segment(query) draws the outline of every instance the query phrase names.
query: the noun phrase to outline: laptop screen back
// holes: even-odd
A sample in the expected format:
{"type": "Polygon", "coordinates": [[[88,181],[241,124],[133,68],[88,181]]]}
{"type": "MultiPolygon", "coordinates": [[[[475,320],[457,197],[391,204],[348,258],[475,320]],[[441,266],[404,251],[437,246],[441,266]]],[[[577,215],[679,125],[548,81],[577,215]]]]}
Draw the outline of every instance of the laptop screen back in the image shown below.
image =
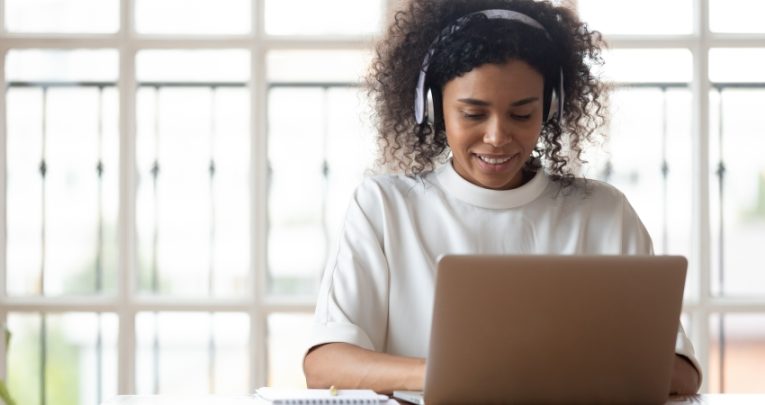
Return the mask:
{"type": "Polygon", "coordinates": [[[687,263],[683,257],[655,256],[472,256],[443,256],[438,265],[433,318],[425,384],[425,402],[431,404],[450,402],[463,403],[490,402],[555,402],[664,403],[668,397],[687,263]]]}

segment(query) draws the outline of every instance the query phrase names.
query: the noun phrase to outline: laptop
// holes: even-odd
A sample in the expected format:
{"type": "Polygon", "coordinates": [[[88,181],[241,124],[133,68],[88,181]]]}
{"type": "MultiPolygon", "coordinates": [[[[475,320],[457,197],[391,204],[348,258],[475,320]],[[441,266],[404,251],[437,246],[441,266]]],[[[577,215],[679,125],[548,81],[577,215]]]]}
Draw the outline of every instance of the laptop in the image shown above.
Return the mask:
{"type": "Polygon", "coordinates": [[[453,403],[664,403],[668,400],[687,264],[686,258],[677,256],[514,256],[450,255],[441,258],[438,263],[431,334],[426,369],[424,392],[396,391],[394,397],[410,402],[432,404],[453,403]]]}

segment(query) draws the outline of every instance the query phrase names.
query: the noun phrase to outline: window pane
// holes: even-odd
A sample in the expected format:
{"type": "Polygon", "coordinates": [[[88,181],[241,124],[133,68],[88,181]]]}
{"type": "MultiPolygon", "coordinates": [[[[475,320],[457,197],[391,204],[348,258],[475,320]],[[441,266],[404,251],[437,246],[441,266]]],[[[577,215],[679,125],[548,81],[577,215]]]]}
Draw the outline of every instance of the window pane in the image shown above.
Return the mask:
{"type": "Polygon", "coordinates": [[[692,188],[688,179],[692,177],[691,138],[691,91],[686,87],[630,87],[626,85],[616,89],[611,95],[611,118],[605,130],[608,137],[603,149],[596,147],[585,156],[588,161],[584,175],[609,182],[624,192],[646,227],[653,241],[654,251],[658,254],[677,254],[686,256],[690,260],[687,279],[686,298],[696,298],[697,266],[691,253],[692,235],[692,188]]]}
{"type": "Polygon", "coordinates": [[[327,239],[324,215],[326,186],[324,175],[325,153],[325,141],[324,122],[328,108],[324,90],[320,88],[274,88],[269,93],[269,163],[271,172],[269,186],[269,242],[268,259],[271,276],[270,290],[281,293],[309,293],[315,291],[315,282],[326,260],[327,239]],[[296,111],[302,112],[299,120],[293,116],[296,111]]]}
{"type": "Polygon", "coordinates": [[[6,80],[24,82],[30,81],[51,82],[116,82],[118,75],[118,52],[114,50],[63,50],[32,49],[28,50],[9,50],[6,61],[6,80]]]}
{"type": "Polygon", "coordinates": [[[118,332],[117,317],[113,314],[71,313],[49,315],[10,313],[8,320],[12,336],[8,360],[9,388],[18,404],[41,404],[41,384],[45,384],[43,391],[47,402],[65,405],[96,405],[117,394],[117,340],[118,332]]]}
{"type": "MultiPolygon", "coordinates": [[[[187,57],[172,61],[159,53],[138,61],[144,80],[159,80],[141,84],[137,93],[137,136],[136,153],[139,178],[137,193],[137,222],[140,277],[139,288],[145,292],[182,295],[242,296],[248,292],[249,243],[249,93],[245,82],[237,83],[213,81],[225,77],[216,73],[202,77],[211,81],[196,80],[181,84],[163,81],[165,69],[182,69],[187,57]],[[154,70],[159,60],[165,60],[170,64],[154,70]],[[142,61],[148,61],[146,66],[141,66],[142,61]]],[[[236,58],[227,60],[228,50],[218,55],[211,51],[206,54],[212,60],[246,63],[246,59],[236,58]]],[[[233,66],[228,71],[238,71],[243,66],[233,66]]]]}
{"type": "Polygon", "coordinates": [[[308,50],[299,50],[295,51],[272,51],[267,54],[267,71],[268,81],[272,83],[313,83],[326,82],[355,83],[360,82],[370,61],[371,53],[366,51],[344,50],[316,51],[308,50]]]}
{"type": "Polygon", "coordinates": [[[136,315],[136,391],[138,395],[155,394],[248,394],[249,368],[249,318],[246,314],[234,313],[174,313],[170,312],[154,313],[144,312],[136,315]]]}
{"type": "Polygon", "coordinates": [[[604,51],[604,57],[605,63],[603,67],[597,67],[603,71],[594,72],[601,76],[603,80],[615,82],[632,83],[685,83],[692,81],[692,55],[688,49],[615,49],[604,51]]]}
{"type": "MultiPolygon", "coordinates": [[[[119,187],[118,120],[118,99],[115,83],[87,81],[89,68],[78,71],[79,63],[71,64],[69,74],[62,76],[39,75],[21,70],[33,59],[51,62],[63,55],[63,60],[75,60],[79,57],[60,52],[30,51],[11,51],[8,57],[11,68],[6,96],[8,112],[7,159],[7,290],[10,295],[48,295],[89,294],[114,291],[117,262],[117,232],[119,187]],[[70,80],[78,76],[82,81],[75,83],[70,80]]],[[[91,59],[108,61],[113,52],[109,51],[91,59]]]]}
{"type": "Polygon", "coordinates": [[[137,53],[136,58],[136,74],[138,82],[213,82],[246,84],[250,75],[250,56],[247,50],[229,49],[227,50],[144,50],[137,53]]]}
{"type": "Polygon", "coordinates": [[[719,48],[710,50],[709,69],[709,76],[711,81],[716,82],[765,82],[765,69],[761,68],[765,65],[765,49],[759,49],[743,48],[731,49],[719,48]]]}
{"type": "Polygon", "coordinates": [[[710,0],[709,7],[710,29],[714,32],[739,33],[765,33],[765,27],[762,23],[762,15],[765,14],[765,4],[760,0],[710,0]]]}
{"type": "Polygon", "coordinates": [[[11,32],[28,33],[113,33],[119,30],[119,0],[5,0],[5,25],[7,30],[11,32]]]}
{"type": "Polygon", "coordinates": [[[268,316],[268,386],[284,388],[306,388],[306,383],[302,368],[303,358],[306,349],[308,333],[311,329],[313,314],[273,314],[268,316]]]}
{"type": "Polygon", "coordinates": [[[251,16],[251,0],[136,0],[135,7],[135,21],[137,33],[154,34],[245,34],[250,32],[251,16]]]}
{"type": "Polygon", "coordinates": [[[576,0],[580,17],[590,28],[600,31],[605,34],[629,34],[646,35],[691,34],[693,29],[693,0],[644,0],[637,2],[633,2],[606,0],[576,0]]]}
{"type": "Polygon", "coordinates": [[[345,213],[352,193],[373,161],[372,131],[362,119],[362,100],[357,88],[309,87],[284,88],[276,87],[269,92],[269,159],[271,171],[269,193],[269,242],[268,258],[271,283],[268,290],[274,293],[290,293],[313,294],[332,247],[336,243],[345,213]],[[294,110],[303,112],[299,120],[294,119],[294,110]],[[295,255],[297,246],[300,253],[295,255]]]}
{"type": "Polygon", "coordinates": [[[367,35],[379,32],[385,10],[385,0],[328,0],[324,1],[306,0],[265,0],[265,31],[272,35],[367,35]]]}
{"type": "Polygon", "coordinates": [[[712,92],[710,101],[711,113],[710,166],[714,172],[710,174],[712,241],[712,291],[715,295],[761,297],[765,292],[765,274],[762,270],[762,249],[765,232],[765,165],[761,151],[765,149],[765,124],[760,117],[760,107],[765,97],[765,83],[758,88],[732,88],[719,84],[716,91],[712,92]]]}
{"type": "Polygon", "coordinates": [[[697,298],[698,266],[692,253],[692,184],[687,180],[692,177],[692,103],[689,83],[692,77],[692,55],[687,49],[620,49],[606,52],[602,76],[616,86],[609,99],[610,117],[603,129],[607,142],[601,147],[594,145],[584,154],[588,162],[583,171],[584,176],[609,182],[625,193],[650,234],[656,254],[676,254],[686,256],[689,260],[686,293],[687,300],[697,298]],[[646,61],[661,61],[661,63],[646,63],[646,61]]]}
{"type": "Polygon", "coordinates": [[[733,393],[761,393],[765,382],[765,314],[714,314],[710,320],[710,337],[709,368],[707,376],[709,392],[714,393],[720,392],[733,393]]]}
{"type": "Polygon", "coordinates": [[[369,116],[367,103],[357,84],[368,61],[369,53],[358,51],[280,51],[269,53],[267,59],[270,88],[268,100],[269,155],[269,221],[268,258],[270,278],[269,291],[275,293],[313,295],[332,246],[335,242],[351,194],[373,160],[374,150],[371,127],[365,117],[369,116]],[[295,246],[300,246],[300,254],[295,254],[295,246]],[[300,112],[300,119],[295,119],[296,112],[300,112]]]}

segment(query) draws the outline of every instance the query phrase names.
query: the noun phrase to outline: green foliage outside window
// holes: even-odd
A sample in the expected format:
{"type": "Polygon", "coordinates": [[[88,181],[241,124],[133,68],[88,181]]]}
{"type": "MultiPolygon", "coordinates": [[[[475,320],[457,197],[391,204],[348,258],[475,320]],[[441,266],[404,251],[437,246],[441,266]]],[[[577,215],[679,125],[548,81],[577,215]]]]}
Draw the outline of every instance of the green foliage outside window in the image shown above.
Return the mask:
{"type": "MultiPolygon", "coordinates": [[[[0,380],[0,399],[7,405],[15,405],[15,401],[11,397],[6,385],[5,380],[0,380]]],[[[4,334],[5,335],[6,353],[10,342],[11,334],[9,330],[5,327],[4,334]]]]}

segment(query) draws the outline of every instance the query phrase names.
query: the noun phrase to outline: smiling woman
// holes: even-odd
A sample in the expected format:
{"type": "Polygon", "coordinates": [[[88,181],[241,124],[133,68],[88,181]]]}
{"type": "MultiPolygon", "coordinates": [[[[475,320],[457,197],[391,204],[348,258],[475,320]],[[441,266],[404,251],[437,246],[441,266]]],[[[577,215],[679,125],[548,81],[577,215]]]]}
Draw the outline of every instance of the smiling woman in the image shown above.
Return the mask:
{"type": "MultiPolygon", "coordinates": [[[[377,112],[380,162],[397,172],[365,179],[352,197],[336,254],[329,259],[319,293],[314,326],[303,365],[309,387],[365,387],[381,392],[423,389],[429,341],[436,263],[445,254],[652,255],[652,241],[636,212],[620,191],[605,183],[574,177],[573,168],[582,163],[581,155],[605,115],[603,86],[590,69],[600,61],[600,35],[589,30],[571,10],[541,0],[412,0],[396,14],[386,36],[380,41],[368,81],[377,112]],[[427,93],[432,93],[432,114],[426,107],[427,93]]],[[[679,327],[671,392],[694,393],[700,385],[700,368],[690,341],[679,327]]]]}

